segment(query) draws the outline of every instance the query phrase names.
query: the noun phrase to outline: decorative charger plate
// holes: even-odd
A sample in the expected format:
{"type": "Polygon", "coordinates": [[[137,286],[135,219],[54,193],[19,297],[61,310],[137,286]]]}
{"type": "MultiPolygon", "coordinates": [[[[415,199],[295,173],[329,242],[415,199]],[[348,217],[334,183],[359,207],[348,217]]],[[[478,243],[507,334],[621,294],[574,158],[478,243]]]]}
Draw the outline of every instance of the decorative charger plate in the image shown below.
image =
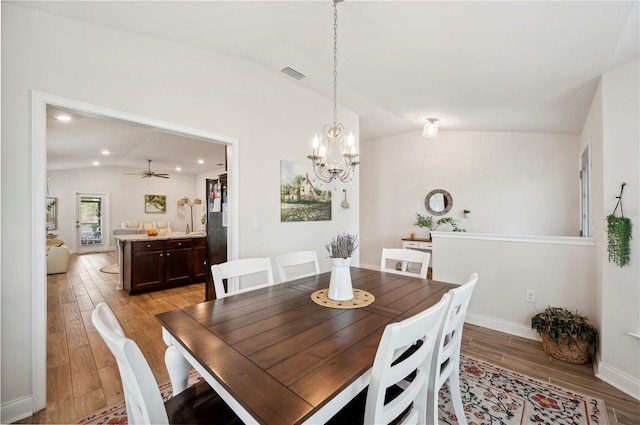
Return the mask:
{"type": "Polygon", "coordinates": [[[370,293],[366,291],[358,289],[353,289],[354,294],[354,298],[350,299],[351,300],[339,301],[333,300],[328,297],[328,288],[327,288],[316,291],[311,294],[311,299],[317,304],[325,307],[343,309],[361,308],[370,305],[376,298],[370,293]]]}

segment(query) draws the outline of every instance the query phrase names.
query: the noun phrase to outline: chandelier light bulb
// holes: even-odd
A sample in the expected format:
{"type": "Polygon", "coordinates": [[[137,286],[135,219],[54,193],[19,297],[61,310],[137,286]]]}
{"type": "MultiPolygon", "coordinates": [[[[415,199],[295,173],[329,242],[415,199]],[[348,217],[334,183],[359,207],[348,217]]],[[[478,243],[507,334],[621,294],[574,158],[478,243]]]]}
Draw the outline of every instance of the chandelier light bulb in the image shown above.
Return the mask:
{"type": "Polygon", "coordinates": [[[323,159],[325,159],[326,155],[326,148],[324,144],[320,146],[319,151],[319,156],[323,159]]]}

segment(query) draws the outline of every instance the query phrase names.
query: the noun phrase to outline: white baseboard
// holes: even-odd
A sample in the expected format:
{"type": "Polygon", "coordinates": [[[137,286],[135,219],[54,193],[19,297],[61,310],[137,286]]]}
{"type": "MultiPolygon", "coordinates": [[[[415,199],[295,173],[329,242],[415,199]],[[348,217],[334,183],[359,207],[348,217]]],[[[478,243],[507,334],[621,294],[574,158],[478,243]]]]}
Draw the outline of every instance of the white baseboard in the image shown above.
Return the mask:
{"type": "Polygon", "coordinates": [[[595,376],[601,379],[607,383],[633,397],[637,400],[640,400],[640,380],[628,375],[609,365],[603,362],[599,361],[594,363],[598,366],[594,368],[595,376]]]}
{"type": "Polygon", "coordinates": [[[33,400],[31,396],[24,397],[2,404],[0,415],[0,423],[6,424],[13,423],[17,421],[33,415],[33,400]]]}
{"type": "Polygon", "coordinates": [[[467,312],[465,319],[465,322],[490,329],[534,340],[542,340],[534,330],[527,326],[521,324],[475,313],[467,312]]]}

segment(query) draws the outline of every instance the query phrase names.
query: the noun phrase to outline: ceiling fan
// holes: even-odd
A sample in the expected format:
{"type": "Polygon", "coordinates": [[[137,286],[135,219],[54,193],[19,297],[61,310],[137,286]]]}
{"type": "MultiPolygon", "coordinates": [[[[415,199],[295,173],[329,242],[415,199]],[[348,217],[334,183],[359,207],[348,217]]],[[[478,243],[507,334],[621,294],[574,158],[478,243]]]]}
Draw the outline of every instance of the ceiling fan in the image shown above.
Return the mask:
{"type": "Polygon", "coordinates": [[[143,178],[158,177],[167,179],[170,178],[168,173],[158,173],[151,171],[150,167],[151,161],[152,160],[148,159],[148,169],[139,173],[125,173],[125,175],[139,175],[143,178]]]}

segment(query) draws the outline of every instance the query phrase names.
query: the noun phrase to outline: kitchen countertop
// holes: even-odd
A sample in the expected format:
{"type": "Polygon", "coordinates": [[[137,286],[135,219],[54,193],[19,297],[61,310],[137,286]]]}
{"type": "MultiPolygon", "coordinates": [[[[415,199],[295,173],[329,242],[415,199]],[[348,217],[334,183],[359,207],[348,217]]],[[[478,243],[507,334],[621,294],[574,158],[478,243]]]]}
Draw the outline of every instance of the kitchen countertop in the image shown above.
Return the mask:
{"type": "Polygon", "coordinates": [[[182,232],[174,232],[170,234],[154,236],[149,236],[146,234],[120,235],[113,235],[114,239],[123,242],[148,241],[157,240],[185,239],[186,238],[205,238],[207,234],[198,232],[186,234],[182,232]]]}

